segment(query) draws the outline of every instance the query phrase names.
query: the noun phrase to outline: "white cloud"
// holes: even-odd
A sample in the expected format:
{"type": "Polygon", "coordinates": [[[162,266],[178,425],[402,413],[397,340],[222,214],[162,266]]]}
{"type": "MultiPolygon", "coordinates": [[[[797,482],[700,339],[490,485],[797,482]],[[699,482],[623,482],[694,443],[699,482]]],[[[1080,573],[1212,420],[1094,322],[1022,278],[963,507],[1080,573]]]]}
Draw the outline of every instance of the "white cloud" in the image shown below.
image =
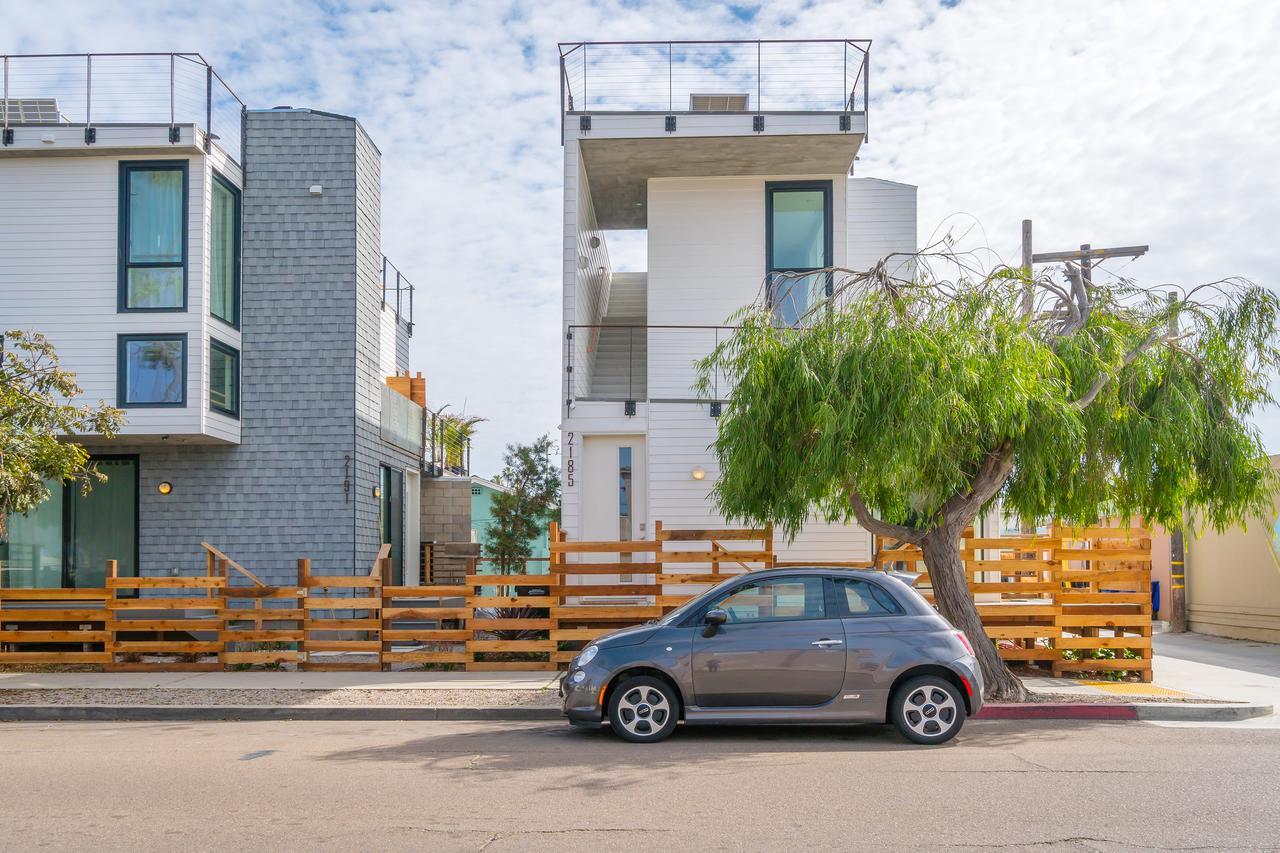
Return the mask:
{"type": "MultiPolygon", "coordinates": [[[[807,37],[872,38],[871,138],[858,163],[858,172],[920,185],[921,233],[959,210],[977,217],[995,249],[1016,258],[1020,219],[1033,218],[1039,249],[1150,243],[1153,252],[1123,270],[1143,281],[1192,283],[1237,273],[1273,286],[1280,278],[1272,231],[1280,218],[1280,172],[1273,159],[1280,126],[1280,57],[1271,41],[1280,28],[1280,4],[1064,3],[964,2],[951,9],[935,3],[773,2],[741,17],[725,6],[673,2],[403,3],[134,3],[126,16],[112,5],[52,1],[4,5],[3,49],[10,53],[199,49],[252,107],[307,106],[357,115],[383,151],[383,249],[420,288],[413,363],[427,373],[429,398],[491,419],[481,429],[473,461],[482,474],[498,469],[503,445],[555,429],[559,410],[561,161],[556,42],[580,39],[807,37]]],[[[1280,451],[1280,414],[1261,419],[1271,447],[1280,451]]]]}

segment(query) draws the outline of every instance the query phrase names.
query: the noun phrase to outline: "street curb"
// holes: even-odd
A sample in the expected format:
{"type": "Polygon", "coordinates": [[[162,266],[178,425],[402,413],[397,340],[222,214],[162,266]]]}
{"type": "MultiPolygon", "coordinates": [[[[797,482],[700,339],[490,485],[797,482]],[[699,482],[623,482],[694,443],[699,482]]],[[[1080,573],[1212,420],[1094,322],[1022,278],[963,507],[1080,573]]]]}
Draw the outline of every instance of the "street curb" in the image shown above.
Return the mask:
{"type": "Polygon", "coordinates": [[[563,720],[560,708],[538,707],[447,707],[395,706],[238,706],[230,705],[172,706],[48,705],[0,705],[0,722],[27,721],[365,721],[540,721],[563,720]]]}
{"type": "Polygon", "coordinates": [[[998,703],[984,705],[973,719],[980,720],[1043,719],[1175,721],[1192,722],[1234,722],[1270,715],[1275,712],[1271,705],[1241,704],[1154,703],[1063,703],[998,703]]]}

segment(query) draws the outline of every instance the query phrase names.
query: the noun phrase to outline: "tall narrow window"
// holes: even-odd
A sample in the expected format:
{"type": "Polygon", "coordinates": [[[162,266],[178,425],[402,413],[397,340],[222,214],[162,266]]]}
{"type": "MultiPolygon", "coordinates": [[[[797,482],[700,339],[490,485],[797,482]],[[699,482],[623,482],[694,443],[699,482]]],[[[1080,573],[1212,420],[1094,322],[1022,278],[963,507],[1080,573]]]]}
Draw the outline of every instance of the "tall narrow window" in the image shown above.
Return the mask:
{"type": "Polygon", "coordinates": [[[832,185],[830,181],[812,182],[766,182],[766,239],[770,303],[779,322],[785,325],[794,325],[816,304],[830,293],[830,276],[824,273],[804,274],[832,266],[832,185]]]}
{"type": "Polygon", "coordinates": [[[403,535],[404,531],[403,506],[404,487],[403,474],[385,465],[380,467],[379,476],[379,520],[380,538],[382,543],[391,545],[390,556],[392,563],[392,585],[403,585],[403,535]]]}
{"type": "Polygon", "coordinates": [[[240,191],[222,176],[214,173],[212,193],[210,270],[210,314],[234,327],[239,327],[240,260],[240,240],[241,228],[240,191]]]}
{"type": "Polygon", "coordinates": [[[117,404],[120,408],[137,407],[182,407],[186,401],[186,371],[187,367],[186,336],[182,334],[170,335],[122,335],[118,337],[117,404]]]}
{"type": "Polygon", "coordinates": [[[209,379],[209,405],[212,410],[234,417],[239,417],[239,392],[240,356],[236,349],[211,339],[210,344],[209,379]]]}
{"type": "Polygon", "coordinates": [[[187,243],[187,161],[157,161],[153,162],[121,162],[120,167],[120,197],[118,263],[120,311],[180,311],[186,309],[187,243]]]}
{"type": "MultiPolygon", "coordinates": [[[[618,457],[619,463],[619,541],[630,541],[633,537],[633,482],[632,447],[619,447],[618,457]]],[[[619,562],[632,562],[632,554],[618,554],[619,562]]],[[[631,574],[622,574],[619,578],[620,583],[629,583],[633,579],[631,574]]]]}

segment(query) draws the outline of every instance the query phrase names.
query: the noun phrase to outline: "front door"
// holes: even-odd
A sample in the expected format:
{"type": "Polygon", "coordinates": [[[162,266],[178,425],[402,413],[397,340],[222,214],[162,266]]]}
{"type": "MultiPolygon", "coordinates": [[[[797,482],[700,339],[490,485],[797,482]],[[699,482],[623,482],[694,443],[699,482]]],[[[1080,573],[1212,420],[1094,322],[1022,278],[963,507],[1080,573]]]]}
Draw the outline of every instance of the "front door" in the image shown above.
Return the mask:
{"type": "Polygon", "coordinates": [[[626,541],[646,538],[645,439],[641,435],[627,436],[584,436],[581,463],[583,541],[626,541]]]}
{"type": "Polygon", "coordinates": [[[696,702],[700,707],[815,706],[833,700],[843,685],[845,666],[844,633],[840,619],[829,611],[824,579],[819,576],[791,576],[746,583],[733,589],[710,607],[726,610],[728,621],[711,637],[703,637],[701,627],[695,628],[692,663],[696,702]]]}

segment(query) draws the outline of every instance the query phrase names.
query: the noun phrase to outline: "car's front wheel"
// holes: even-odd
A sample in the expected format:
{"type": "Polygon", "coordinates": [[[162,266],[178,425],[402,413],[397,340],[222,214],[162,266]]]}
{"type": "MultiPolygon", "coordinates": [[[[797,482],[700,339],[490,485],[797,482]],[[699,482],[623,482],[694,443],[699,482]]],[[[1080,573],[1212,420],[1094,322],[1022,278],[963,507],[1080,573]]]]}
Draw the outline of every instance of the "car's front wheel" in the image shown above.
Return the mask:
{"type": "Polygon", "coordinates": [[[607,709],[610,726],[616,735],[628,741],[642,743],[658,742],[671,735],[677,724],[679,699],[672,687],[661,680],[650,676],[638,676],[625,679],[611,694],[607,709]]]}
{"type": "Polygon", "coordinates": [[[890,720],[902,735],[915,743],[931,745],[941,744],[951,739],[961,730],[966,714],[962,697],[954,685],[941,676],[927,675],[909,680],[895,691],[890,701],[890,720]]]}

